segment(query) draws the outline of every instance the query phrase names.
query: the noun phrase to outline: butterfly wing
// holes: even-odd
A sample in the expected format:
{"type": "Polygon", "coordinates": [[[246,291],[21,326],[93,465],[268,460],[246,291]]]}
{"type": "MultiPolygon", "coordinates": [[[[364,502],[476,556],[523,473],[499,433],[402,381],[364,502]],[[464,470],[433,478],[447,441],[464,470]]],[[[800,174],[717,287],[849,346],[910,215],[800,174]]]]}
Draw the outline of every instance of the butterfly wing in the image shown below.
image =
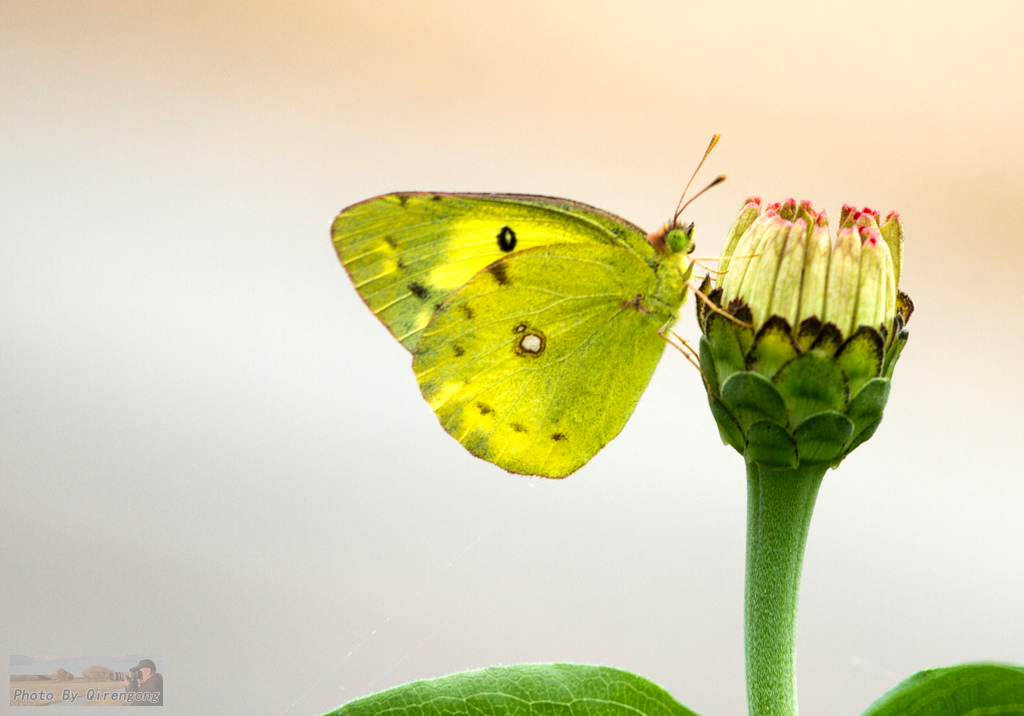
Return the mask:
{"type": "Polygon", "coordinates": [[[489,265],[449,297],[427,326],[415,350],[413,367],[423,393],[444,427],[472,453],[511,472],[556,477],[568,475],[583,465],[623,428],[652,375],[665,345],[658,331],[672,322],[684,296],[682,278],[675,264],[666,261],[653,268],[629,249],[616,245],[560,244],[529,249],[489,265]]]}
{"type": "Polygon", "coordinates": [[[337,216],[331,231],[341,261],[366,304],[406,348],[413,351],[425,326],[447,297],[485,267],[499,259],[539,246],[558,244],[606,245],[623,247],[652,265],[658,261],[657,251],[646,241],[644,231],[617,216],[578,202],[530,195],[490,194],[399,193],[379,196],[346,208],[337,216]]]}

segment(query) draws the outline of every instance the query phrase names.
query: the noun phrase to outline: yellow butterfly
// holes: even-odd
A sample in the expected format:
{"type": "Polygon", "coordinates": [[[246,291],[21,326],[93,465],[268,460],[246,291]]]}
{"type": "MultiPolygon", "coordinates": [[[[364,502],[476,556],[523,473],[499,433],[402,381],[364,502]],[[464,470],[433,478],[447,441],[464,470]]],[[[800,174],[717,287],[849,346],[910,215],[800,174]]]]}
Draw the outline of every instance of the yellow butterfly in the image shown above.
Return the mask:
{"type": "Polygon", "coordinates": [[[445,429],[473,454],[515,473],[561,478],[580,468],[623,428],[652,375],[666,344],[661,334],[675,322],[694,266],[686,257],[693,249],[693,226],[678,223],[681,206],[670,224],[649,235],[628,221],[594,207],[566,199],[514,194],[415,193],[384,194],[341,210],[331,232],[339,257],[365,303],[413,355],[413,368],[423,395],[445,429]]]}

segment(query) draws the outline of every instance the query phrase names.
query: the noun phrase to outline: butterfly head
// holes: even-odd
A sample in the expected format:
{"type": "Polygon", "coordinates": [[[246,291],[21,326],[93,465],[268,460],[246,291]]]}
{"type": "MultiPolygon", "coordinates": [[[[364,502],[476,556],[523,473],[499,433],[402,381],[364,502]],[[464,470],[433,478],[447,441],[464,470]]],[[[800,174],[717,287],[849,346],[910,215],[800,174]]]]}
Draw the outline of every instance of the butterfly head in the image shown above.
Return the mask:
{"type": "Polygon", "coordinates": [[[689,254],[696,248],[693,237],[694,231],[694,223],[682,224],[676,220],[647,235],[648,240],[661,254],[668,255],[680,254],[685,255],[689,254]]]}
{"type": "Polygon", "coordinates": [[[665,237],[665,243],[670,253],[675,254],[679,253],[684,254],[691,254],[696,246],[693,238],[694,228],[693,222],[686,225],[677,225],[669,230],[665,237]]]}

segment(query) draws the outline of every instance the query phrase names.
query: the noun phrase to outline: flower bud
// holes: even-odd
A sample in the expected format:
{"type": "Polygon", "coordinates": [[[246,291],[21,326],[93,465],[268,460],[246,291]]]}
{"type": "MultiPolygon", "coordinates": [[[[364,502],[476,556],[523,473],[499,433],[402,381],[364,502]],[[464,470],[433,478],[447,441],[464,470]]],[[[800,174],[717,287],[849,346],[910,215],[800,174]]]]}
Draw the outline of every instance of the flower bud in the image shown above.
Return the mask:
{"type": "Polygon", "coordinates": [[[880,225],[877,211],[843,206],[836,243],[832,245],[826,213],[814,211],[810,203],[790,200],[762,208],[759,198],[747,200],[727,240],[717,287],[706,277],[702,288],[721,313],[698,301],[697,312],[702,331],[700,357],[712,410],[724,441],[743,453],[747,461],[771,467],[789,467],[826,462],[834,466],[877,429],[888,395],[892,371],[908,336],[905,326],[914,307],[909,298],[898,290],[903,248],[903,228],[897,213],[890,213],[880,225]]]}

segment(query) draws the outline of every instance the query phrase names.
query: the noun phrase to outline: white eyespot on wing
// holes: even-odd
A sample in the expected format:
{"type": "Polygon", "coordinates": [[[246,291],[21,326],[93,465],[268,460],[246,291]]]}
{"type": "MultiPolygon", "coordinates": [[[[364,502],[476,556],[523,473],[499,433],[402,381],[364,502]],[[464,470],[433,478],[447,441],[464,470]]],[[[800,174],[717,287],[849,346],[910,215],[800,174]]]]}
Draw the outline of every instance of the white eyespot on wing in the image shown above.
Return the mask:
{"type": "Polygon", "coordinates": [[[539,335],[531,333],[523,337],[520,342],[520,347],[523,351],[536,354],[542,350],[543,346],[543,340],[539,335]]]}
{"type": "Polygon", "coordinates": [[[526,356],[535,356],[539,355],[543,352],[546,341],[544,335],[538,332],[527,332],[522,335],[517,344],[517,353],[526,356]]]}

